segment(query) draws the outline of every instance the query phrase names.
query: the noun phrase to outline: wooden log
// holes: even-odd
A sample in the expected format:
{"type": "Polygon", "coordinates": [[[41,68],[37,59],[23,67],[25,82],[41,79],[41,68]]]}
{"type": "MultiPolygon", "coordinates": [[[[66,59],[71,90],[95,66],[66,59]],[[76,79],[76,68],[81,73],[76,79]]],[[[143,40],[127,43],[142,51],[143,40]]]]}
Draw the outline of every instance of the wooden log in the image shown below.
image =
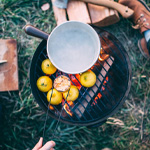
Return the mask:
{"type": "MultiPolygon", "coordinates": [[[[53,9],[54,15],[57,25],[63,24],[62,23],[67,21],[66,10],[65,9],[57,8],[57,7],[53,5],[53,9]]],[[[53,4],[55,0],[52,0],[52,2],[53,4]]]]}
{"type": "Polygon", "coordinates": [[[88,8],[91,20],[91,23],[101,27],[107,26],[115,23],[119,21],[120,19],[117,11],[112,9],[107,8],[102,6],[98,6],[93,4],[88,4],[88,8]]]}
{"type": "Polygon", "coordinates": [[[80,104],[76,107],[74,111],[75,111],[76,115],[78,115],[79,118],[81,118],[85,111],[88,105],[91,101],[93,97],[98,90],[98,86],[99,88],[103,82],[103,81],[106,77],[107,73],[112,65],[114,60],[114,59],[111,55],[106,61],[103,66],[105,69],[103,69],[102,67],[101,72],[98,76],[96,82],[96,86],[95,84],[86,96],[81,103],[82,104],[80,104]]]}
{"type": "Polygon", "coordinates": [[[0,70],[0,91],[12,91],[17,90],[19,89],[18,76],[18,70],[17,53],[17,44],[16,40],[12,39],[4,40],[5,39],[0,39],[0,70]]]}
{"type": "Polygon", "coordinates": [[[90,24],[91,22],[89,14],[87,7],[87,6],[84,2],[76,1],[69,1],[68,3],[67,12],[69,20],[73,20],[80,21],[85,23],[89,23],[90,24]]]}

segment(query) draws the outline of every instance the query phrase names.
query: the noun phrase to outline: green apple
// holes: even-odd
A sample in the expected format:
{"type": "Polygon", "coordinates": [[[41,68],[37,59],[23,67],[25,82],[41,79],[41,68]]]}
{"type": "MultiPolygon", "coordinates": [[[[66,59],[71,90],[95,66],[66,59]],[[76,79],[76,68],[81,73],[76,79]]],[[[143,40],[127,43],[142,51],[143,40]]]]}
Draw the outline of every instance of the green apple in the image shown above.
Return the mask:
{"type": "Polygon", "coordinates": [[[87,71],[83,73],[80,75],[80,81],[82,85],[82,86],[87,87],[92,87],[96,82],[96,76],[94,72],[92,71],[87,71]]]}

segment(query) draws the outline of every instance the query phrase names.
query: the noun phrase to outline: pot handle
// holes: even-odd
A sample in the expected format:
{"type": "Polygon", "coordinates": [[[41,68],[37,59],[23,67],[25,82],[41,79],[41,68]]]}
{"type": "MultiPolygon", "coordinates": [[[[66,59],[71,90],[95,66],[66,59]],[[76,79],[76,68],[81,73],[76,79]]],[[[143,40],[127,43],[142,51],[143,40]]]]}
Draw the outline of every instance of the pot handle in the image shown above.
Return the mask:
{"type": "Polygon", "coordinates": [[[46,33],[42,31],[37,28],[33,27],[35,26],[30,25],[26,25],[24,28],[24,30],[26,33],[26,34],[39,38],[46,40],[48,39],[49,34],[46,33]]]}

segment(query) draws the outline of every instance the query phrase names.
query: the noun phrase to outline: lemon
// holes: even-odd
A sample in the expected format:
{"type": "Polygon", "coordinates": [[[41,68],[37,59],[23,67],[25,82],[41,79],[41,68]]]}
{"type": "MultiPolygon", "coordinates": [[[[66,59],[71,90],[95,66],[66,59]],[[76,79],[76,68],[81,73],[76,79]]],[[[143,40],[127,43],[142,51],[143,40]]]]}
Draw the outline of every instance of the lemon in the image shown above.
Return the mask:
{"type": "Polygon", "coordinates": [[[62,94],[55,89],[54,88],[52,93],[52,88],[47,94],[47,101],[51,103],[49,104],[55,105],[59,105],[62,101],[62,94]],[[51,100],[51,101],[50,102],[50,100],[51,100]]]}
{"type": "Polygon", "coordinates": [[[46,74],[54,74],[56,72],[57,68],[53,65],[49,59],[46,59],[42,62],[41,67],[42,71],[46,74]]]}
{"type": "Polygon", "coordinates": [[[63,96],[66,100],[67,98],[67,101],[74,101],[78,98],[79,94],[79,91],[77,87],[73,85],[71,85],[70,90],[69,90],[65,92],[63,92],[63,96]],[[68,93],[69,91],[69,95],[68,93]],[[68,94],[68,98],[67,96],[68,94]]]}
{"type": "Polygon", "coordinates": [[[40,76],[42,77],[38,78],[37,82],[37,86],[40,91],[44,92],[48,92],[52,87],[52,80],[47,76],[40,76]]]}
{"type": "Polygon", "coordinates": [[[92,71],[87,71],[83,73],[80,75],[80,80],[81,84],[85,87],[92,87],[96,82],[96,76],[94,72],[92,71]]]}

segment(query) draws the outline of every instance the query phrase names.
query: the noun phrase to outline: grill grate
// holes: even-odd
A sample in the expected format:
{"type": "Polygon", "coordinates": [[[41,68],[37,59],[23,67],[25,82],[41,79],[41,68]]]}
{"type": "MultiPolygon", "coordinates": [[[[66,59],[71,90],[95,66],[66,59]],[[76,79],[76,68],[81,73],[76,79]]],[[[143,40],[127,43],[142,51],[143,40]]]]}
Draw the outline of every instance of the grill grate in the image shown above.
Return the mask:
{"type": "MultiPolygon", "coordinates": [[[[64,109],[60,118],[60,121],[71,124],[82,125],[94,124],[96,122],[102,121],[112,114],[116,108],[124,102],[124,98],[128,93],[129,89],[130,73],[131,75],[130,63],[127,55],[124,49],[118,40],[114,36],[109,33],[105,31],[95,27],[95,29],[98,33],[101,41],[102,46],[102,50],[105,54],[109,54],[109,58],[103,61],[98,60],[95,64],[91,69],[97,76],[97,80],[94,86],[90,88],[86,88],[81,85],[76,75],[70,75],[62,72],[58,70],[55,74],[51,75],[50,77],[53,81],[59,75],[65,75],[74,78],[74,80],[71,79],[73,85],[81,86],[81,89],[79,91],[79,96],[77,100],[73,102],[74,106],[70,106],[66,100],[63,105],[53,106],[55,110],[49,110],[49,115],[58,120],[61,111],[63,108],[64,104],[68,105],[68,109],[69,108],[73,115],[69,115],[64,109]]],[[[35,70],[31,70],[34,72],[34,84],[36,84],[37,79],[44,74],[41,69],[41,64],[44,59],[48,58],[46,50],[46,42],[45,45],[42,49],[38,57],[37,57],[35,70]]],[[[46,93],[41,92],[36,88],[37,95],[35,96],[38,103],[40,100],[40,105],[43,105],[43,107],[46,111],[48,108],[48,103],[46,99],[46,93]]]]}

